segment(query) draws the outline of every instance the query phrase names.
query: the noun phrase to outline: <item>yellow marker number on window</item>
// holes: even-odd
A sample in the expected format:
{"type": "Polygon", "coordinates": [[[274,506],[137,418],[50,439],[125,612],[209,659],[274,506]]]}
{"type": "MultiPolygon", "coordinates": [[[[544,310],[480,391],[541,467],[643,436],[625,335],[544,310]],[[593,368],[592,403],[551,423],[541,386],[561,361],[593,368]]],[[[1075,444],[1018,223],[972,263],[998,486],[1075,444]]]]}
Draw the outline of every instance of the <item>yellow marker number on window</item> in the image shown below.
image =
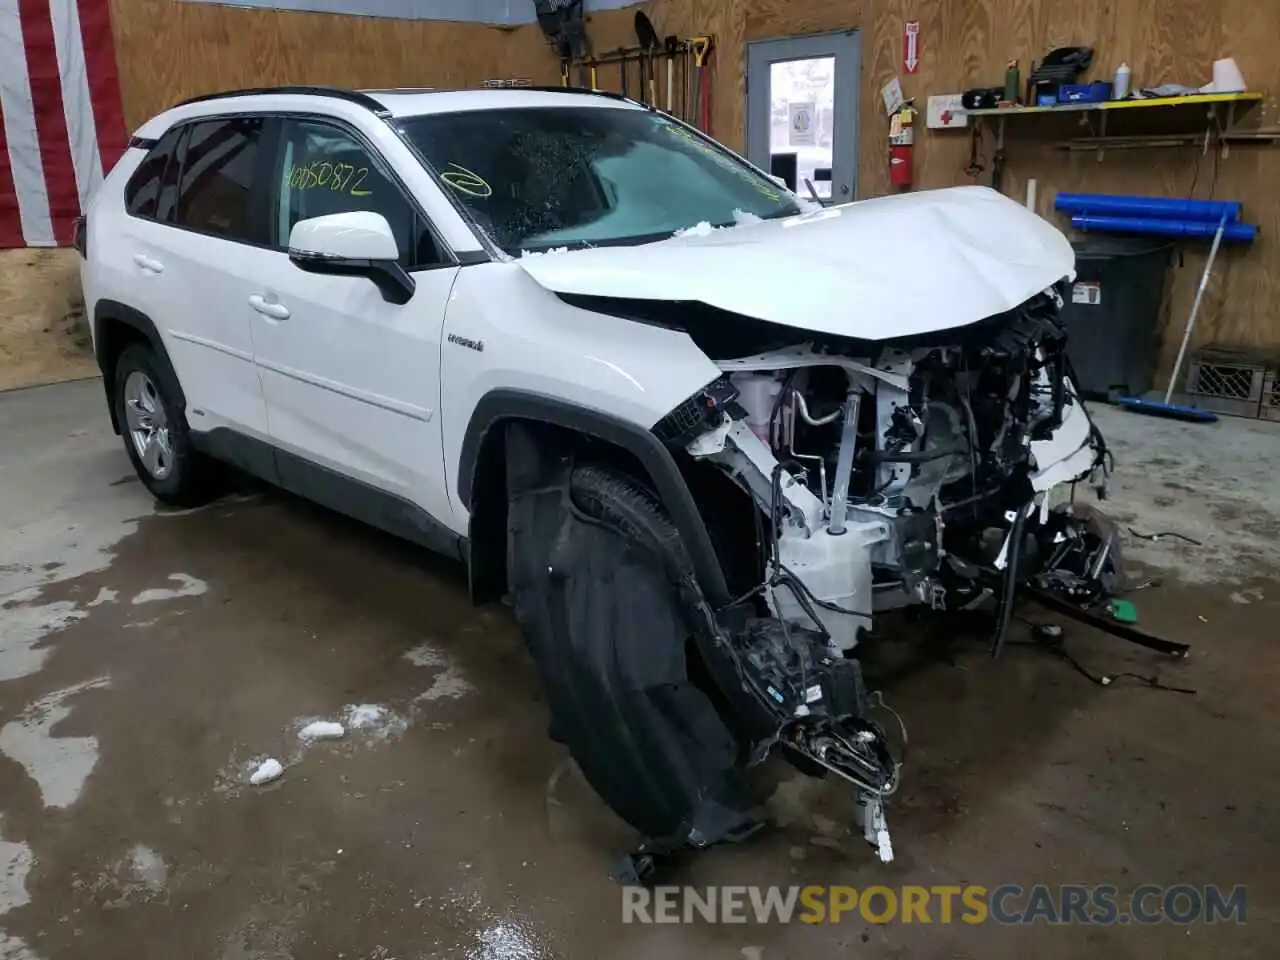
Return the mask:
{"type": "Polygon", "coordinates": [[[493,191],[489,184],[479,175],[455,163],[447,165],[452,168],[441,173],[441,179],[455,190],[473,197],[486,198],[492,195],[493,191]]]}
{"type": "Polygon", "coordinates": [[[315,160],[309,164],[294,166],[289,172],[287,181],[291,189],[304,190],[322,188],[356,197],[370,196],[373,191],[361,188],[370,173],[369,168],[364,166],[358,167],[346,163],[315,160]]]}

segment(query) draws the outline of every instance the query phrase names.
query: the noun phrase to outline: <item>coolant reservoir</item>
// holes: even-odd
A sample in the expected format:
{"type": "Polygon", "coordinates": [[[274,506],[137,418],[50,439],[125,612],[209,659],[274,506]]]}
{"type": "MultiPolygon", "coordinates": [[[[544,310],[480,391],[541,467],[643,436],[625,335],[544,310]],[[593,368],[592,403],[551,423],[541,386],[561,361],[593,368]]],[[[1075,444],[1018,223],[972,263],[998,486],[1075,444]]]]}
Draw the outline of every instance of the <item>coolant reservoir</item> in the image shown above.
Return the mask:
{"type": "Polygon", "coordinates": [[[777,397],[782,388],[781,381],[774,375],[757,373],[739,373],[731,375],[730,380],[739,391],[738,403],[747,411],[746,423],[753,433],[766,445],[770,444],[769,427],[772,410],[777,397]]]}

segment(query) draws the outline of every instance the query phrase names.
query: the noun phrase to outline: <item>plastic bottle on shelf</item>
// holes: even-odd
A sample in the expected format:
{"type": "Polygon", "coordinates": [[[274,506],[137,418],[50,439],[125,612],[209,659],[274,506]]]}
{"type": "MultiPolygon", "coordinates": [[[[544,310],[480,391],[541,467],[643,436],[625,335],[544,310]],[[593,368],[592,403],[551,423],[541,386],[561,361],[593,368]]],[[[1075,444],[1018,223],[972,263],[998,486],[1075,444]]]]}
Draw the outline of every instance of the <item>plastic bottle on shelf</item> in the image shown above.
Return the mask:
{"type": "Polygon", "coordinates": [[[1118,100],[1122,100],[1128,97],[1130,91],[1131,79],[1131,70],[1129,66],[1126,62],[1122,62],[1115,73],[1113,89],[1113,99],[1118,100]]]}

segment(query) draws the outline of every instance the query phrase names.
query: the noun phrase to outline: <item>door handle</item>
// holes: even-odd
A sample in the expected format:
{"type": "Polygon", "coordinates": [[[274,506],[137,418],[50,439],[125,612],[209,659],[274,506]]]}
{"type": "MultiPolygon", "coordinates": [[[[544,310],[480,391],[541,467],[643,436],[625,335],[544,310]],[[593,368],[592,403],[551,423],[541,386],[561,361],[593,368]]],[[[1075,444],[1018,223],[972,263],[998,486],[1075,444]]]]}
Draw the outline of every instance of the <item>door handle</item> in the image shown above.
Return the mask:
{"type": "Polygon", "coordinates": [[[161,274],[164,269],[163,264],[158,261],[153,259],[142,253],[134,254],[133,260],[138,267],[147,272],[155,274],[161,274]]]}
{"type": "Polygon", "coordinates": [[[290,310],[278,301],[270,301],[260,295],[250,295],[248,302],[254,310],[268,317],[279,320],[290,318],[290,310]]]}

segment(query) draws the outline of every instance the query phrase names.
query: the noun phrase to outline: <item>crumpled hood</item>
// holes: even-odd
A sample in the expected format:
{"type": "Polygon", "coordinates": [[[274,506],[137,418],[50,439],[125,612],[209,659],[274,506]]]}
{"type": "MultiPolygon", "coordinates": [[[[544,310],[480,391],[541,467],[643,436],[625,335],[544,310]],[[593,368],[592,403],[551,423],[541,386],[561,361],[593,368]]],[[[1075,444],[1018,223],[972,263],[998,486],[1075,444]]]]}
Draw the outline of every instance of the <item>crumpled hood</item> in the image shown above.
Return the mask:
{"type": "Polygon", "coordinates": [[[776,221],[753,223],[717,230],[693,230],[666,240],[639,246],[604,247],[522,257],[518,262],[541,286],[558,293],[645,300],[700,301],[724,310],[808,331],[873,340],[918,334],[966,325],[1012,309],[1074,271],[1074,252],[1064,235],[1044,219],[986,187],[961,187],[867,200],[776,221]]]}

